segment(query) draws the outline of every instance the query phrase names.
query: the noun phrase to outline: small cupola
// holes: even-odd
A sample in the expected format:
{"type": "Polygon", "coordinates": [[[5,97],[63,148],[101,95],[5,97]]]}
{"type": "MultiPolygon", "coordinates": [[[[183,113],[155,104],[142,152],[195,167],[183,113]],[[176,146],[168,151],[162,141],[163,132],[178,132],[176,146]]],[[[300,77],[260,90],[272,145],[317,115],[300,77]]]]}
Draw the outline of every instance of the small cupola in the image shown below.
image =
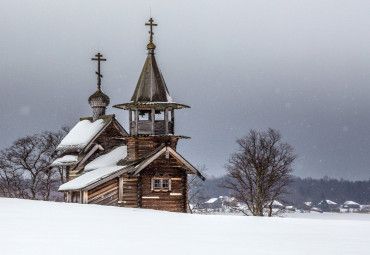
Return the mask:
{"type": "Polygon", "coordinates": [[[131,99],[131,102],[122,104],[115,105],[114,107],[122,109],[129,110],[129,117],[130,135],[132,136],[147,135],[174,135],[174,109],[189,108],[189,106],[177,103],[173,101],[167,88],[165,81],[159,68],[155,56],[155,52],[156,46],[153,42],[153,27],[157,25],[151,17],[145,25],[150,27],[150,39],[147,45],[148,54],[134,92],[131,99]]]}
{"type": "Polygon", "coordinates": [[[103,76],[100,71],[100,62],[102,61],[106,61],[100,53],[95,54],[96,58],[92,58],[93,61],[98,61],[98,71],[96,72],[97,76],[97,91],[89,97],[88,102],[92,108],[93,110],[93,121],[97,120],[100,116],[105,115],[106,108],[109,104],[110,103],[110,99],[106,94],[105,95],[101,89],[101,78],[103,78],[103,76]]]}

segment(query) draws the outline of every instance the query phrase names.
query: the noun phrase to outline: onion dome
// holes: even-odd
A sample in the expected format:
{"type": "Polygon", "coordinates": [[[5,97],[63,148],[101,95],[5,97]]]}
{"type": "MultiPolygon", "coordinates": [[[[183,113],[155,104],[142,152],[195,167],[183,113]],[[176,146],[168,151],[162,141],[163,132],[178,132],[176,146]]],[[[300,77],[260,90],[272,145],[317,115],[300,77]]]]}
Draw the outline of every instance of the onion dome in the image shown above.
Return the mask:
{"type": "Polygon", "coordinates": [[[110,98],[105,94],[100,90],[102,89],[98,89],[96,92],[89,97],[88,102],[89,103],[91,107],[106,107],[108,106],[110,102],[110,98]]]}

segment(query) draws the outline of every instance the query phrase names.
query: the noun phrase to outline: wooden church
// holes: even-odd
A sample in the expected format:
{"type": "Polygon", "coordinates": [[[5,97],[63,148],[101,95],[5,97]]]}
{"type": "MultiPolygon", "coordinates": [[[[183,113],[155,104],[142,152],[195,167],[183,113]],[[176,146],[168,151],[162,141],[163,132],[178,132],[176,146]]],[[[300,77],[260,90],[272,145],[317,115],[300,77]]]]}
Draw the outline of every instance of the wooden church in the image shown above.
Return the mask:
{"type": "Polygon", "coordinates": [[[98,61],[97,82],[97,91],[90,97],[88,101],[93,111],[93,117],[81,118],[79,122],[75,125],[57,147],[58,157],[51,165],[64,167],[67,174],[67,180],[58,190],[66,193],[66,202],[77,203],[109,205],[127,207],[156,209],[177,212],[187,212],[188,186],[188,174],[195,174],[203,180],[205,179],[199,171],[177,152],[176,148],[178,140],[190,137],[175,135],[175,110],[190,107],[172,100],[155,58],[155,45],[153,41],[153,26],[155,26],[152,17],[146,25],[150,27],[150,40],[147,46],[148,54],[134,92],[130,102],[113,106],[120,109],[129,110],[129,133],[124,129],[116,119],[114,115],[106,115],[105,111],[110,102],[109,97],[101,89],[102,76],[100,70],[101,61],[106,61],[99,52],[93,60],[98,61]]]}

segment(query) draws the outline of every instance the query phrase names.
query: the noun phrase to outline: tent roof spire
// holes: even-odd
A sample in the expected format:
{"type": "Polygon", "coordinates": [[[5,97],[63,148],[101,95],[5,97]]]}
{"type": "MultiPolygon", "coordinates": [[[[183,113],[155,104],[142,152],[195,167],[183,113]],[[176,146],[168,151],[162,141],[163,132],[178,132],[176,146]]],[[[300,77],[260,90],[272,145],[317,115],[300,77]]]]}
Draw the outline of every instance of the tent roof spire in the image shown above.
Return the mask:
{"type": "Polygon", "coordinates": [[[168,107],[176,109],[183,108],[187,108],[190,106],[174,103],[170,95],[164,79],[160,70],[157,63],[154,52],[156,46],[153,42],[153,27],[158,25],[154,23],[154,18],[150,18],[148,23],[145,23],[146,26],[150,26],[149,35],[150,33],[149,43],[147,44],[148,54],[139,78],[134,92],[131,98],[131,102],[123,104],[113,106],[117,108],[126,109],[135,108],[139,106],[142,107],[153,107],[157,109],[162,108],[168,107]]]}

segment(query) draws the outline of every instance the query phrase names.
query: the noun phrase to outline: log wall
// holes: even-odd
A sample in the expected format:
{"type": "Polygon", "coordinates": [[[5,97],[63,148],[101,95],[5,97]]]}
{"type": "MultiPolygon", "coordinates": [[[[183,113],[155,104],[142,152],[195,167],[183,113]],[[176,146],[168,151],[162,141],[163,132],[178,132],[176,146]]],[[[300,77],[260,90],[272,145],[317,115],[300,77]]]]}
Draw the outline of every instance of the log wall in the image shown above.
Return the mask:
{"type": "Polygon", "coordinates": [[[162,143],[169,144],[169,145],[172,149],[176,150],[177,144],[179,138],[175,137],[171,137],[170,136],[166,137],[132,137],[127,139],[127,148],[129,160],[135,160],[140,158],[146,155],[151,152],[156,148],[160,146],[162,143]]]}
{"type": "Polygon", "coordinates": [[[128,207],[135,208],[140,207],[140,201],[139,196],[140,198],[139,185],[139,179],[137,178],[122,177],[122,198],[119,199],[119,206],[124,207],[128,207]]]}
{"type": "Polygon", "coordinates": [[[88,191],[88,204],[112,205],[118,205],[118,178],[114,178],[116,179],[111,180],[88,191]]]}
{"type": "Polygon", "coordinates": [[[187,196],[187,176],[185,172],[181,167],[181,164],[171,157],[167,160],[164,156],[157,159],[144,170],[140,175],[142,183],[141,189],[141,207],[149,209],[163,210],[175,212],[186,212],[187,210],[186,202],[187,196]],[[167,191],[153,191],[151,188],[152,178],[156,175],[164,175],[168,176],[171,180],[171,190],[167,191]]]}

